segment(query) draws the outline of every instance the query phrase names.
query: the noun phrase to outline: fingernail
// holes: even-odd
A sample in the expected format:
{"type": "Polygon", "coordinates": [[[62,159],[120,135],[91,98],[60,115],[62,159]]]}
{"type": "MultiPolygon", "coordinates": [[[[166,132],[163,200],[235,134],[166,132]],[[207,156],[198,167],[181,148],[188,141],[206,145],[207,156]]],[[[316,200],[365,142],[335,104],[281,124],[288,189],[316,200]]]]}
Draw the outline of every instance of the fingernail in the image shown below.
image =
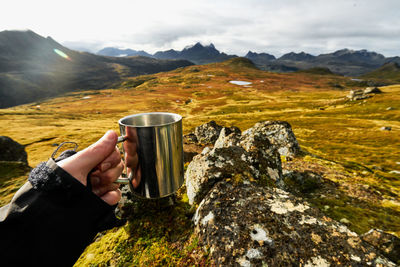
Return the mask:
{"type": "Polygon", "coordinates": [[[100,167],[100,170],[103,172],[107,170],[111,167],[111,163],[107,162],[103,163],[102,163],[100,167]]]}
{"type": "Polygon", "coordinates": [[[112,136],[116,135],[114,131],[110,130],[109,129],[103,137],[107,139],[114,139],[114,137],[112,136]]]}

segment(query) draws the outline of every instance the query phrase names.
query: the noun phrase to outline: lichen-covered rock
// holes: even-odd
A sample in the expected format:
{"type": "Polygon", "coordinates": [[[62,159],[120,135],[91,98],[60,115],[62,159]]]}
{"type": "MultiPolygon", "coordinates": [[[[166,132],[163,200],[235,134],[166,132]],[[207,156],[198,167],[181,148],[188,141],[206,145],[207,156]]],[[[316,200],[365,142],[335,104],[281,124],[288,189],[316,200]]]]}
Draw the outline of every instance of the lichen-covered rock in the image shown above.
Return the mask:
{"type": "Polygon", "coordinates": [[[282,176],[282,166],[280,156],[278,151],[280,146],[271,143],[268,135],[269,131],[262,127],[263,123],[257,123],[257,124],[243,133],[240,139],[240,146],[244,148],[249,154],[251,159],[252,159],[253,165],[257,166],[261,173],[261,175],[266,175],[274,181],[279,187],[283,187],[282,176]]]}
{"type": "Polygon", "coordinates": [[[352,90],[350,90],[349,94],[346,96],[352,101],[361,100],[366,99],[372,97],[373,94],[379,94],[383,92],[377,87],[368,87],[364,89],[352,90]]]}
{"type": "Polygon", "coordinates": [[[400,238],[397,237],[391,234],[378,229],[372,229],[361,236],[362,239],[377,248],[387,257],[398,264],[400,264],[400,238]]]}
{"type": "Polygon", "coordinates": [[[241,134],[241,132],[238,128],[234,127],[228,128],[224,127],[221,131],[219,136],[214,145],[214,148],[218,148],[234,146],[239,146],[241,134]],[[233,128],[234,129],[238,129],[235,131],[230,130],[233,128]]]}
{"type": "Polygon", "coordinates": [[[206,144],[212,144],[216,141],[219,136],[220,132],[223,127],[219,125],[214,121],[209,122],[201,125],[195,128],[195,130],[194,134],[196,137],[198,142],[206,144]]]}
{"type": "Polygon", "coordinates": [[[281,187],[283,186],[282,175],[282,168],[279,154],[274,146],[271,145],[264,135],[252,132],[241,137],[240,130],[233,128],[223,128],[217,141],[216,141],[213,149],[207,148],[199,155],[193,158],[185,174],[188,198],[190,204],[199,202],[215,183],[223,179],[246,180],[253,180],[265,184],[272,184],[281,187]]]}
{"type": "Polygon", "coordinates": [[[278,149],[279,154],[288,157],[293,157],[299,154],[301,150],[298,143],[296,138],[289,123],[284,121],[264,121],[256,124],[251,128],[242,133],[243,136],[250,136],[254,135],[268,139],[270,143],[278,149]]]}
{"type": "Polygon", "coordinates": [[[184,136],[184,140],[187,142],[196,143],[198,142],[197,137],[194,133],[190,133],[184,136]]]}
{"type": "Polygon", "coordinates": [[[256,177],[258,170],[256,169],[247,161],[248,157],[248,153],[243,148],[236,146],[230,146],[228,147],[224,147],[211,149],[206,147],[202,153],[202,154],[195,156],[189,165],[185,174],[188,199],[190,204],[198,203],[212,187],[215,183],[223,179],[236,178],[240,177],[240,179],[248,179],[256,177]]]}
{"type": "Polygon", "coordinates": [[[366,94],[364,94],[364,90],[360,89],[356,90],[350,90],[349,94],[346,97],[350,99],[352,101],[361,100],[366,99],[371,97],[370,95],[366,94]]]}
{"type": "Polygon", "coordinates": [[[24,146],[15,141],[9,137],[5,136],[0,136],[0,161],[13,161],[22,162],[26,164],[28,164],[27,159],[27,154],[24,146]]]}
{"type": "Polygon", "coordinates": [[[304,202],[283,190],[265,187],[247,181],[236,185],[226,181],[220,181],[209,192],[200,204],[194,217],[195,229],[200,245],[209,250],[209,258],[211,265],[224,266],[330,266],[342,265],[347,266],[396,266],[370,245],[362,241],[358,235],[351,231],[345,226],[328,218],[304,202]]]}

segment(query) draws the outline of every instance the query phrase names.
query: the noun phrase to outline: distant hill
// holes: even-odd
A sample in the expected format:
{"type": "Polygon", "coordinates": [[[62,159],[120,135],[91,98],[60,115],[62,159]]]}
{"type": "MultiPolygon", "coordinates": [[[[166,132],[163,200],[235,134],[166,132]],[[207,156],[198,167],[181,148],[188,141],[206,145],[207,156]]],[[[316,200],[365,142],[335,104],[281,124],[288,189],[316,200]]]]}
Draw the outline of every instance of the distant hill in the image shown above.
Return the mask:
{"type": "Polygon", "coordinates": [[[84,52],[79,52],[66,48],[49,37],[45,38],[31,31],[1,31],[0,36],[0,108],[13,106],[38,100],[42,98],[54,96],[70,91],[107,88],[126,77],[171,70],[179,67],[193,65],[188,60],[160,60],[143,57],[128,57],[124,58],[99,56],[84,52]]]}
{"type": "Polygon", "coordinates": [[[304,70],[300,70],[297,72],[302,73],[316,74],[321,75],[336,75],[328,68],[319,67],[315,67],[313,68],[312,68],[304,70]]]}
{"type": "Polygon", "coordinates": [[[272,55],[267,53],[257,53],[250,51],[245,55],[245,58],[247,58],[250,60],[261,69],[265,69],[269,68],[266,66],[271,62],[276,60],[275,56],[272,55]]]}
{"type": "Polygon", "coordinates": [[[368,79],[372,79],[372,80],[389,82],[396,83],[400,83],[400,64],[396,62],[390,62],[385,64],[379,68],[373,71],[361,76],[361,78],[368,79]]]}
{"type": "Polygon", "coordinates": [[[175,49],[169,49],[171,50],[163,51],[159,51],[154,54],[153,57],[160,59],[171,59],[178,58],[179,56],[179,51],[173,50],[175,49]]]}
{"type": "Polygon", "coordinates": [[[159,51],[152,55],[147,53],[143,51],[137,51],[129,49],[122,50],[115,48],[105,48],[96,53],[100,55],[115,56],[130,55],[130,53],[141,53],[140,55],[144,56],[153,57],[159,59],[179,59],[188,60],[196,64],[204,64],[220,62],[224,61],[231,58],[238,57],[234,55],[229,55],[222,53],[217,50],[213,44],[205,46],[198,42],[195,45],[186,47],[181,51],[177,51],[172,49],[164,51],[159,51]]]}
{"type": "Polygon", "coordinates": [[[245,68],[258,69],[252,61],[246,58],[242,57],[237,57],[228,60],[220,64],[223,66],[228,66],[232,68],[245,68]]]}

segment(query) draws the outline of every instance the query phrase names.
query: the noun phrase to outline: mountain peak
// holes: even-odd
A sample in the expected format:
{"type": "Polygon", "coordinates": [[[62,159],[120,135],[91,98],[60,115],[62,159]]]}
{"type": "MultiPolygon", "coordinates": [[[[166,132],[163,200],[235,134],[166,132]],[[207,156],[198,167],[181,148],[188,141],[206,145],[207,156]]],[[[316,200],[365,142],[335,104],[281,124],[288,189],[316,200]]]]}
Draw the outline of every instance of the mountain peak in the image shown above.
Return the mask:
{"type": "Polygon", "coordinates": [[[207,47],[215,49],[215,47],[213,43],[210,43],[207,47]]]}
{"type": "Polygon", "coordinates": [[[292,52],[285,54],[278,59],[283,60],[300,61],[307,61],[311,60],[315,58],[316,57],[312,55],[304,52],[303,51],[299,53],[292,52]]]}
{"type": "Polygon", "coordinates": [[[333,53],[331,53],[335,56],[340,56],[346,54],[348,54],[354,52],[354,50],[351,50],[347,48],[342,49],[338,50],[333,53]]]}
{"type": "Polygon", "coordinates": [[[211,43],[208,45],[204,45],[200,42],[195,43],[194,45],[190,45],[186,46],[183,50],[196,49],[207,49],[216,50],[216,49],[213,43],[211,43]]]}
{"type": "Polygon", "coordinates": [[[251,60],[255,63],[260,63],[264,61],[272,61],[276,59],[275,56],[272,55],[267,53],[258,53],[250,51],[248,51],[248,52],[245,56],[245,58],[247,58],[251,60]]]}

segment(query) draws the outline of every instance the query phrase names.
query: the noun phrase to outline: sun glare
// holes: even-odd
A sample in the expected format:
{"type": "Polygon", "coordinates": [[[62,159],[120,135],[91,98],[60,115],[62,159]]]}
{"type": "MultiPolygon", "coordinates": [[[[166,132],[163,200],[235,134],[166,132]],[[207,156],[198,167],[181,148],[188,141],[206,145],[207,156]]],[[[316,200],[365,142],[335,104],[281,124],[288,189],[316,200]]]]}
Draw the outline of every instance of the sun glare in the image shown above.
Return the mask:
{"type": "Polygon", "coordinates": [[[63,52],[62,51],[58,49],[54,49],[54,52],[60,56],[68,60],[71,60],[71,58],[63,52]]]}

